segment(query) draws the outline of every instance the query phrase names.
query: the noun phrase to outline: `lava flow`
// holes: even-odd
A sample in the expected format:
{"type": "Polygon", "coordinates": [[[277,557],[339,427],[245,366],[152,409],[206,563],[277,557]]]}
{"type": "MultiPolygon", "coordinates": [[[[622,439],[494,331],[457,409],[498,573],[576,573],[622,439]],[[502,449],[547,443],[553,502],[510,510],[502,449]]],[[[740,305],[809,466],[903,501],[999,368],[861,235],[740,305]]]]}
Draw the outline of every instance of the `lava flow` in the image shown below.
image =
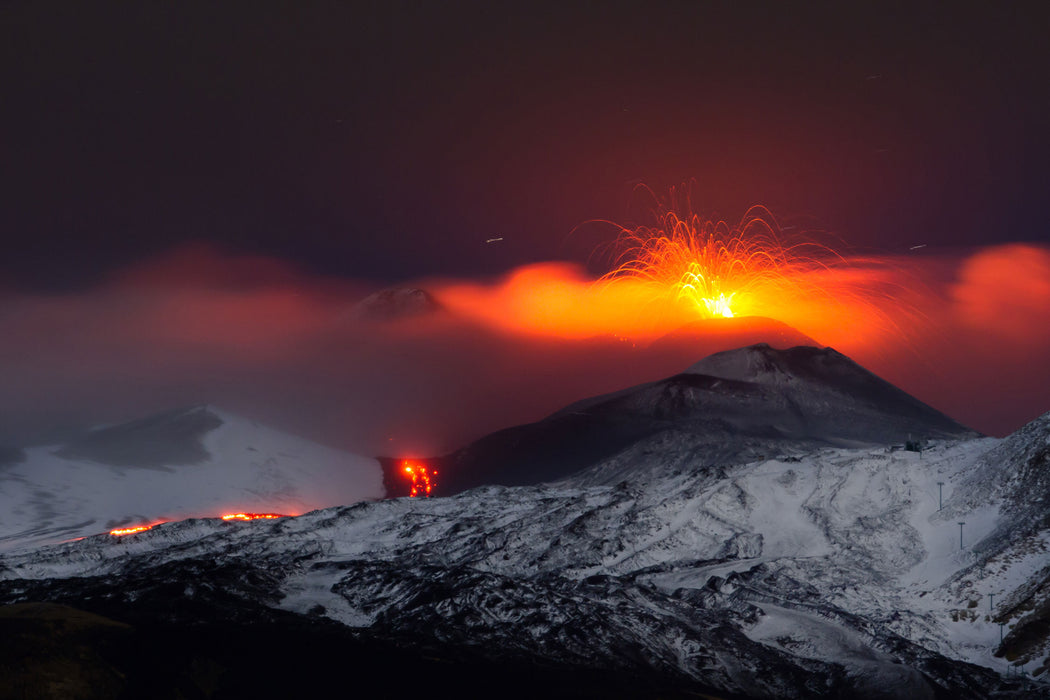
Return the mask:
{"type": "Polygon", "coordinates": [[[401,466],[402,473],[411,481],[409,496],[414,498],[420,496],[429,497],[436,482],[437,470],[431,471],[426,467],[420,464],[414,463],[409,460],[403,460],[401,466]]]}
{"type": "MultiPolygon", "coordinates": [[[[260,519],[275,519],[289,516],[284,514],[272,513],[261,513],[239,512],[235,513],[222,514],[221,519],[225,521],[248,521],[260,519]]],[[[114,529],[108,532],[112,536],[122,536],[134,534],[150,530],[154,527],[169,521],[159,521],[150,524],[114,529]]]]}
{"type": "Polygon", "coordinates": [[[122,536],[132,534],[149,530],[156,525],[162,523],[156,523],[148,525],[143,525],[125,528],[121,528],[113,529],[108,533],[112,536],[122,536]]]}
{"type": "Polygon", "coordinates": [[[220,517],[225,521],[237,520],[246,521],[261,519],[275,519],[289,516],[283,514],[271,513],[248,513],[240,512],[238,513],[225,514],[220,517]]]}

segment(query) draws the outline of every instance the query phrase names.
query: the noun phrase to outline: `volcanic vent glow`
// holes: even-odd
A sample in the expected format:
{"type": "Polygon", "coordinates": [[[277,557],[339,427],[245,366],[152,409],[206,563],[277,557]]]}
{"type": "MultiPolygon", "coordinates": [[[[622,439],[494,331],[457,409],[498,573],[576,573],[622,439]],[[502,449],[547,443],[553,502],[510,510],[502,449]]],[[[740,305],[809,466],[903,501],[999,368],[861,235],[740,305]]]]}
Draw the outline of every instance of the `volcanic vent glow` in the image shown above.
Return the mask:
{"type": "Polygon", "coordinates": [[[774,318],[824,343],[848,348],[864,345],[883,337],[904,337],[898,320],[910,316],[909,290],[893,280],[905,280],[908,274],[891,260],[853,256],[847,258],[825,245],[804,237],[787,243],[772,214],[764,206],[751,206],[736,227],[675,209],[672,190],[671,206],[661,205],[654,210],[655,223],[634,228],[613,224],[620,233],[613,245],[614,269],[599,280],[598,288],[615,298],[633,296],[643,306],[654,329],[682,322],[682,314],[701,319],[722,319],[745,316],[774,318]],[[883,309],[893,309],[894,319],[883,309]]]}
{"type": "Polygon", "coordinates": [[[410,480],[410,497],[429,497],[436,482],[437,470],[431,471],[425,466],[408,460],[403,460],[401,464],[401,472],[406,478],[410,480]]]}
{"type": "Polygon", "coordinates": [[[829,248],[808,242],[787,246],[780,240],[776,223],[768,210],[757,205],[747,211],[738,227],[731,228],[723,221],[706,220],[695,214],[680,215],[671,209],[657,212],[657,225],[630,229],[621,226],[617,245],[616,268],[601,279],[608,284],[641,283],[655,301],[684,301],[702,318],[729,318],[739,315],[768,315],[771,300],[819,294],[804,279],[813,272],[827,269],[828,265],[818,258],[837,257],[829,248]]]}

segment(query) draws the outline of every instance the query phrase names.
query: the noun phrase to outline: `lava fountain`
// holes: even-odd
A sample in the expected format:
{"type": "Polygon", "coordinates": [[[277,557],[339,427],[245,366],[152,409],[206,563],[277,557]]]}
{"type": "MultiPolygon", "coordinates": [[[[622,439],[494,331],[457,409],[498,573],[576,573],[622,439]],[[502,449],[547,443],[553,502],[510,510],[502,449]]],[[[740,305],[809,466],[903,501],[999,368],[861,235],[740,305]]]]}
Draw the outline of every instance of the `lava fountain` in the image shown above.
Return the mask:
{"type": "Polygon", "coordinates": [[[487,327],[514,334],[584,340],[602,336],[643,345],[686,327],[714,334],[730,327],[746,327],[743,317],[771,318],[822,344],[850,353],[878,352],[908,343],[907,333],[925,322],[917,310],[930,294],[915,271],[915,260],[899,256],[861,256],[852,251],[844,254],[820,242],[812,235],[785,236],[768,209],[759,205],[749,208],[736,227],[692,213],[691,208],[676,208],[673,190],[669,202],[657,202],[650,225],[631,227],[606,220],[588,222],[612,226],[617,236],[593,253],[597,258],[607,254],[610,271],[596,280],[571,263],[534,263],[514,270],[495,283],[455,281],[437,282],[435,297],[455,316],[474,320],[487,327]]]}
{"type": "Polygon", "coordinates": [[[770,301],[777,298],[819,295],[821,290],[803,281],[815,272],[825,271],[843,259],[825,246],[812,242],[784,245],[772,214],[765,207],[755,206],[747,211],[739,225],[732,228],[723,221],[706,220],[695,214],[680,215],[671,209],[657,212],[657,225],[631,229],[617,225],[620,234],[614,245],[616,251],[615,268],[599,280],[613,286],[626,281],[646,287],[656,302],[683,301],[702,318],[730,318],[735,316],[764,315],[770,301]]]}
{"type": "Polygon", "coordinates": [[[812,240],[800,239],[788,243],[770,211],[763,206],[752,206],[735,227],[691,213],[682,214],[666,206],[655,211],[655,224],[630,228],[613,223],[620,233],[612,245],[614,269],[599,279],[600,288],[611,291],[623,288],[646,299],[653,317],[668,316],[668,309],[684,310],[695,319],[721,319],[746,316],[762,316],[779,320],[825,343],[849,345],[854,341],[900,331],[882,308],[901,305],[902,289],[890,289],[893,276],[883,261],[853,256],[849,260],[829,247],[812,240]]]}

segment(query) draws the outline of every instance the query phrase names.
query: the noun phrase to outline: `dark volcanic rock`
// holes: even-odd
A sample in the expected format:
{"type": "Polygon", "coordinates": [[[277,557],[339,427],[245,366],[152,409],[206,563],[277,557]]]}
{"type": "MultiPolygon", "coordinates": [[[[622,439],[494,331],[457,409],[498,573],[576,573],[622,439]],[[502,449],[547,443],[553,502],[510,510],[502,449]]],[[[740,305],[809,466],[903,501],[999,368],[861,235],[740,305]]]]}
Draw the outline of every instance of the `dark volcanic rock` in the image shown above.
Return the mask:
{"type": "Polygon", "coordinates": [[[692,460],[716,464],[836,446],[904,444],[909,441],[974,437],[978,434],[931,408],[829,348],[797,347],[781,351],[762,344],[711,355],[684,373],[662,380],[577,402],[536,423],[500,430],[448,455],[426,461],[441,472],[438,491],[442,496],[485,484],[528,485],[559,479],[603,464],[631,447],[634,451],[629,467],[609,469],[603,477],[596,474],[594,483],[611,483],[630,476],[631,469],[643,474],[649,465],[644,453],[661,454],[659,445],[666,435],[693,445],[692,460]]]}
{"type": "Polygon", "coordinates": [[[396,287],[375,292],[358,303],[354,308],[353,313],[357,318],[373,321],[390,321],[430,314],[443,308],[437,300],[427,291],[419,288],[403,287],[396,287]]]}

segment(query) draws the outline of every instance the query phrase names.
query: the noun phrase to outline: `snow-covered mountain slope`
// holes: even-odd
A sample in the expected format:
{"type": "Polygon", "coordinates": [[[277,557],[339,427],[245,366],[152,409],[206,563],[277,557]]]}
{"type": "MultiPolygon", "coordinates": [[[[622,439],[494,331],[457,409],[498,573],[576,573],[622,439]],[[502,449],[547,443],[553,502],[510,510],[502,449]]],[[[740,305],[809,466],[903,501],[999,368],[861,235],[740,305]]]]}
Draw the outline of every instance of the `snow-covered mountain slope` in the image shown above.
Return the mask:
{"type": "Polygon", "coordinates": [[[951,438],[975,436],[973,432],[865,369],[832,348],[802,346],[780,351],[765,345],[754,346],[710,355],[688,369],[685,373],[754,384],[774,390],[791,406],[800,420],[777,428],[785,433],[814,438],[822,437],[846,441],[873,443],[902,443],[907,439],[951,438]]]}
{"type": "MultiPolygon", "coordinates": [[[[574,403],[539,422],[499,431],[447,456],[427,461],[440,471],[439,494],[449,494],[484,484],[525,485],[555,480],[591,468],[590,483],[615,483],[627,474],[665,463],[665,443],[676,445],[689,462],[728,463],[786,454],[805,453],[826,446],[903,445],[910,441],[974,437],[979,435],[889,384],[832,349],[803,346],[782,350],[760,344],[711,355],[679,375],[574,403]]],[[[388,473],[397,466],[395,461],[383,461],[388,473]]]]}
{"type": "Polygon", "coordinates": [[[213,516],[240,511],[301,513],[323,507],[384,497],[381,469],[375,460],[335,450],[263,426],[209,406],[171,411],[133,422],[99,429],[63,445],[30,448],[12,453],[0,466],[0,550],[50,543],[103,532],[116,527],[197,516],[213,516]]]}
{"type": "Polygon", "coordinates": [[[718,465],[690,460],[690,444],[663,443],[664,464],[612,485],[588,485],[583,475],[553,484],[523,487],[486,486],[448,498],[388,500],[334,508],[276,521],[245,523],[198,520],[170,523],[124,539],[102,536],[0,558],[0,603],[45,600],[84,605],[97,612],[144,610],[180,624],[208,615],[258,615],[257,607],[340,623],[360,638],[390,641],[444,659],[478,656],[581,669],[616,669],[672,683],[678,690],[730,697],[1041,697],[1049,688],[1017,673],[1047,670],[1047,545],[1050,541],[1043,490],[1050,425],[1049,414],[1005,440],[978,438],[934,442],[922,453],[883,447],[826,447],[810,454],[718,465]],[[973,484],[991,478],[990,488],[977,492],[973,484]]]}

